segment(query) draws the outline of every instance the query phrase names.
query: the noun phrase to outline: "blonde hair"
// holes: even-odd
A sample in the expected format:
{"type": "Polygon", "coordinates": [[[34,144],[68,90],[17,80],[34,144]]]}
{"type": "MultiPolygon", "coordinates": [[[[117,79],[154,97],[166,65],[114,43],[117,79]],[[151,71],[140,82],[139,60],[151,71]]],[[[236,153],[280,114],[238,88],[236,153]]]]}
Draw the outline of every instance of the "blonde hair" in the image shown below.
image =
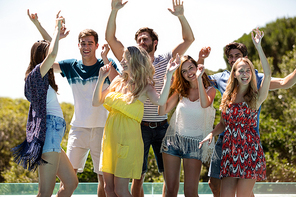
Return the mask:
{"type": "Polygon", "coordinates": [[[127,48],[124,52],[123,56],[127,61],[129,65],[130,72],[125,72],[120,76],[113,80],[110,86],[110,91],[114,91],[117,92],[123,89],[128,89],[127,94],[124,95],[124,100],[129,104],[134,102],[140,96],[144,89],[148,85],[153,85],[153,87],[155,83],[153,77],[155,70],[153,66],[149,55],[146,50],[141,47],[132,46],[127,48]],[[124,85],[127,81],[127,83],[124,87],[124,85]]]}
{"type": "Polygon", "coordinates": [[[229,104],[232,104],[236,98],[237,93],[238,89],[238,80],[234,77],[234,73],[236,72],[238,65],[241,61],[249,65],[251,69],[252,77],[247,91],[245,95],[244,94],[244,98],[248,105],[251,109],[256,109],[256,102],[258,94],[258,92],[256,78],[254,67],[251,61],[247,58],[243,57],[238,59],[233,66],[230,75],[230,77],[227,84],[225,92],[224,92],[220,106],[220,111],[225,112],[229,106],[229,104]]]}

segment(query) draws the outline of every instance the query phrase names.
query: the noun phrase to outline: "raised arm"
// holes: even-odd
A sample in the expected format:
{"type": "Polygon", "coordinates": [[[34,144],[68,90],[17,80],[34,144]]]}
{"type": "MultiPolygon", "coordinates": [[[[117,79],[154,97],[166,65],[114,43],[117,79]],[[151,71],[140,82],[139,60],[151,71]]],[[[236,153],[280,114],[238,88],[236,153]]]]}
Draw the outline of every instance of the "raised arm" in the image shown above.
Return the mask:
{"type": "Polygon", "coordinates": [[[101,67],[99,73],[99,77],[93,94],[92,105],[96,107],[99,106],[104,103],[105,98],[106,96],[109,92],[109,87],[102,91],[103,85],[106,78],[110,73],[112,65],[111,61],[110,63],[101,67]]]}
{"type": "Polygon", "coordinates": [[[173,57],[168,63],[166,75],[164,81],[164,85],[162,89],[160,94],[157,93],[154,87],[150,86],[150,84],[147,88],[146,93],[147,96],[154,105],[158,105],[161,106],[165,104],[167,100],[169,93],[172,76],[174,72],[180,65],[180,58],[178,54],[177,53],[176,58],[173,62],[173,57]]]}
{"type": "Polygon", "coordinates": [[[58,50],[59,39],[61,27],[62,27],[62,23],[65,21],[63,17],[60,17],[56,19],[56,24],[54,33],[53,38],[51,42],[49,47],[47,56],[41,64],[40,69],[41,75],[43,78],[52,66],[56,58],[58,50]]]}
{"type": "MultiPolygon", "coordinates": [[[[42,26],[38,19],[37,13],[33,14],[33,12],[31,15],[28,8],[27,13],[30,19],[36,27],[42,36],[44,40],[52,41],[50,40],[52,40],[51,36],[48,33],[42,26]]],[[[61,28],[60,33],[59,39],[61,39],[67,37],[69,33],[69,31],[66,31],[66,26],[65,28],[64,23],[61,28]]],[[[61,11],[59,11],[56,16],[56,19],[60,18],[59,17],[59,15],[61,11]]]]}
{"type": "MultiPolygon", "coordinates": [[[[28,8],[27,13],[30,19],[36,27],[42,36],[44,40],[47,40],[51,42],[52,40],[51,36],[47,33],[47,32],[42,26],[38,19],[37,13],[31,15],[28,8]]],[[[59,34],[59,39],[61,39],[67,37],[70,31],[66,31],[65,23],[63,23],[60,29],[59,34]]],[[[61,71],[59,64],[60,63],[54,62],[52,65],[52,67],[56,73],[60,73],[61,71]]],[[[60,11],[59,11],[56,16],[56,20],[57,19],[61,18],[59,17],[60,11]]]]}
{"type": "Polygon", "coordinates": [[[174,15],[177,16],[180,22],[182,30],[182,34],[183,42],[182,42],[173,49],[172,52],[173,57],[175,57],[178,52],[179,55],[183,55],[195,39],[191,28],[187,20],[184,15],[184,13],[183,0],[181,4],[180,1],[181,0],[172,0],[173,6],[173,10],[169,8],[168,10],[174,15]]]}
{"type": "Polygon", "coordinates": [[[269,89],[271,90],[282,89],[287,89],[292,87],[296,82],[296,68],[295,70],[284,78],[272,78],[271,80],[269,89]]]}
{"type": "MultiPolygon", "coordinates": [[[[102,47],[101,57],[102,57],[104,64],[105,65],[110,63],[108,57],[107,59],[107,55],[110,49],[108,45],[109,44],[104,44],[102,47]]],[[[116,69],[112,66],[111,66],[110,70],[111,69],[110,73],[108,77],[109,77],[110,81],[114,81],[112,80],[119,74],[116,69]]]]}
{"type": "Polygon", "coordinates": [[[158,114],[161,116],[167,114],[169,112],[178,104],[179,100],[179,94],[176,92],[174,92],[169,98],[165,104],[161,106],[158,106],[158,114]]]}
{"type": "Polygon", "coordinates": [[[38,19],[37,13],[33,14],[33,12],[31,15],[29,9],[27,9],[27,13],[30,19],[36,27],[42,36],[44,40],[46,40],[51,41],[52,39],[51,37],[48,33],[42,26],[38,19]]]}
{"type": "Polygon", "coordinates": [[[262,79],[261,85],[259,89],[259,94],[258,98],[257,105],[258,108],[267,97],[269,89],[271,78],[271,70],[266,57],[263,50],[261,45],[261,41],[264,35],[264,32],[259,30],[259,28],[256,29],[252,31],[252,39],[255,46],[259,54],[260,59],[262,66],[264,74],[263,81],[262,79]],[[254,34],[254,33],[256,33],[255,37],[254,34]]]}
{"type": "Polygon", "coordinates": [[[210,106],[214,100],[216,92],[215,88],[212,87],[210,90],[206,91],[203,83],[202,76],[203,75],[205,70],[204,65],[200,64],[199,63],[196,74],[198,80],[199,98],[201,105],[204,108],[206,108],[210,106]]]}
{"type": "Polygon", "coordinates": [[[122,0],[112,0],[111,7],[111,12],[108,20],[105,34],[105,38],[109,45],[113,53],[119,62],[122,60],[123,53],[124,51],[124,47],[122,43],[117,39],[115,35],[116,31],[116,19],[118,10],[122,8],[127,2],[122,3],[122,0]]]}

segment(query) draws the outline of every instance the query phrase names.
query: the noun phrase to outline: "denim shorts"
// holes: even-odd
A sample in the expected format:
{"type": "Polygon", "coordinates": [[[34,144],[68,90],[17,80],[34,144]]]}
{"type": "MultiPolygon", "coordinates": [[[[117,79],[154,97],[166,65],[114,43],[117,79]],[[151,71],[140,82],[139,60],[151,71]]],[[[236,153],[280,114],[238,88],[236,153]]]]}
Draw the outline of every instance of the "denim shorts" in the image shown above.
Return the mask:
{"type": "Polygon", "coordinates": [[[51,115],[47,115],[46,118],[46,135],[42,153],[51,152],[56,152],[60,153],[62,148],[61,149],[61,145],[60,145],[65,132],[66,126],[65,120],[63,118],[51,115]]]}
{"type": "Polygon", "coordinates": [[[161,146],[163,138],[164,138],[166,131],[168,127],[168,123],[167,123],[163,125],[155,128],[151,128],[148,126],[141,125],[142,136],[144,144],[144,158],[142,170],[142,174],[146,173],[147,172],[148,158],[150,146],[152,146],[156,160],[158,168],[158,172],[160,172],[160,173],[164,171],[163,163],[162,154],[160,151],[161,146]]]}
{"type": "Polygon", "coordinates": [[[184,152],[179,148],[170,144],[168,144],[164,146],[163,145],[161,149],[162,153],[165,153],[170,155],[179,157],[185,159],[196,159],[201,161],[202,157],[202,149],[195,151],[194,152],[189,150],[184,152]]]}
{"type": "Polygon", "coordinates": [[[211,177],[219,179],[220,173],[221,164],[222,158],[222,146],[223,136],[219,136],[219,137],[215,145],[215,148],[213,152],[209,169],[208,176],[211,177]]]}

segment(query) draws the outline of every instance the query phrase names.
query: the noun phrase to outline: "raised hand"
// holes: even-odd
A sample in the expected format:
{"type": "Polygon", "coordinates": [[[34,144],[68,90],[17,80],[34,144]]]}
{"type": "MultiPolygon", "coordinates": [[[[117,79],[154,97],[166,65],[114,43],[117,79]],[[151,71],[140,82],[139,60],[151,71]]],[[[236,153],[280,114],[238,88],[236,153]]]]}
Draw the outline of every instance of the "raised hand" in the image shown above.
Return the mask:
{"type": "Polygon", "coordinates": [[[108,59],[107,55],[110,49],[108,44],[104,44],[102,47],[101,56],[105,65],[110,63],[108,59]]]}
{"type": "Polygon", "coordinates": [[[167,69],[168,73],[172,73],[171,74],[180,66],[180,62],[181,62],[179,54],[177,52],[175,60],[173,62],[173,58],[172,57],[168,64],[167,69]]]}
{"type": "Polygon", "coordinates": [[[184,13],[183,0],[181,4],[180,0],[172,0],[173,6],[173,10],[169,8],[168,9],[173,15],[177,16],[184,15],[184,13]]]}
{"type": "Polygon", "coordinates": [[[57,17],[56,20],[56,27],[60,28],[59,29],[59,30],[63,28],[62,27],[65,23],[65,19],[61,16],[62,17],[57,17]]]}
{"type": "Polygon", "coordinates": [[[33,14],[35,13],[30,14],[29,9],[27,9],[27,13],[30,19],[35,25],[39,23],[37,13],[33,14]]]}
{"type": "Polygon", "coordinates": [[[110,49],[108,44],[104,44],[102,47],[101,56],[103,58],[107,58],[107,55],[110,49]]]}
{"type": "Polygon", "coordinates": [[[60,39],[62,39],[68,36],[70,31],[68,31],[70,30],[66,31],[66,28],[64,24],[63,25],[60,32],[60,39]]]}
{"type": "Polygon", "coordinates": [[[112,62],[109,62],[111,63],[107,64],[100,68],[99,75],[99,79],[104,79],[109,76],[111,69],[112,62]]]}
{"type": "Polygon", "coordinates": [[[122,4],[122,0],[112,0],[111,6],[112,10],[118,10],[124,7],[125,5],[128,1],[127,1],[123,3],[122,4]]]}
{"type": "MultiPolygon", "coordinates": [[[[66,31],[65,23],[65,19],[61,16],[64,20],[63,21],[60,32],[60,39],[62,39],[68,36],[68,35],[70,31],[68,31],[70,30],[66,31]]],[[[59,11],[56,16],[56,19],[59,19],[61,17],[59,15],[61,11],[59,11]]]]}
{"type": "Polygon", "coordinates": [[[213,138],[213,134],[211,133],[210,133],[200,142],[199,143],[199,149],[202,147],[203,143],[206,143],[204,142],[209,141],[208,145],[209,144],[211,143],[213,138]]]}
{"type": "Polygon", "coordinates": [[[261,41],[264,36],[264,32],[259,30],[259,27],[256,28],[258,29],[254,29],[251,34],[252,35],[252,39],[255,46],[256,47],[260,45],[261,45],[261,41]],[[255,37],[254,34],[254,33],[256,33],[255,37]]]}
{"type": "Polygon", "coordinates": [[[204,47],[200,50],[199,55],[199,59],[204,59],[208,57],[211,51],[211,47],[204,47]]]}
{"type": "Polygon", "coordinates": [[[201,78],[205,70],[204,65],[203,64],[199,64],[197,68],[197,70],[196,74],[197,78],[201,78]]]}

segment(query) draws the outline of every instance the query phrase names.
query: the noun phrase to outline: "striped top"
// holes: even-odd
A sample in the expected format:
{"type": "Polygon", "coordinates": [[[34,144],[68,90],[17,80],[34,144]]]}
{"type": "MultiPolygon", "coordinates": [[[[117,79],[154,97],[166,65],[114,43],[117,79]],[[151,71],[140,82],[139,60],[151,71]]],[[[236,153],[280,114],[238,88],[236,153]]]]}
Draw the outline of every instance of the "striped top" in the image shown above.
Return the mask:
{"type": "MultiPolygon", "coordinates": [[[[169,61],[172,57],[172,52],[168,52],[168,53],[156,56],[154,60],[153,65],[155,69],[155,73],[153,79],[154,77],[155,83],[155,88],[158,93],[161,91],[164,84],[164,79],[166,71],[167,66],[169,61]]],[[[167,115],[159,116],[158,113],[158,106],[151,103],[151,102],[148,98],[144,104],[144,112],[143,121],[154,122],[159,122],[164,120],[167,119],[167,115]]]]}

